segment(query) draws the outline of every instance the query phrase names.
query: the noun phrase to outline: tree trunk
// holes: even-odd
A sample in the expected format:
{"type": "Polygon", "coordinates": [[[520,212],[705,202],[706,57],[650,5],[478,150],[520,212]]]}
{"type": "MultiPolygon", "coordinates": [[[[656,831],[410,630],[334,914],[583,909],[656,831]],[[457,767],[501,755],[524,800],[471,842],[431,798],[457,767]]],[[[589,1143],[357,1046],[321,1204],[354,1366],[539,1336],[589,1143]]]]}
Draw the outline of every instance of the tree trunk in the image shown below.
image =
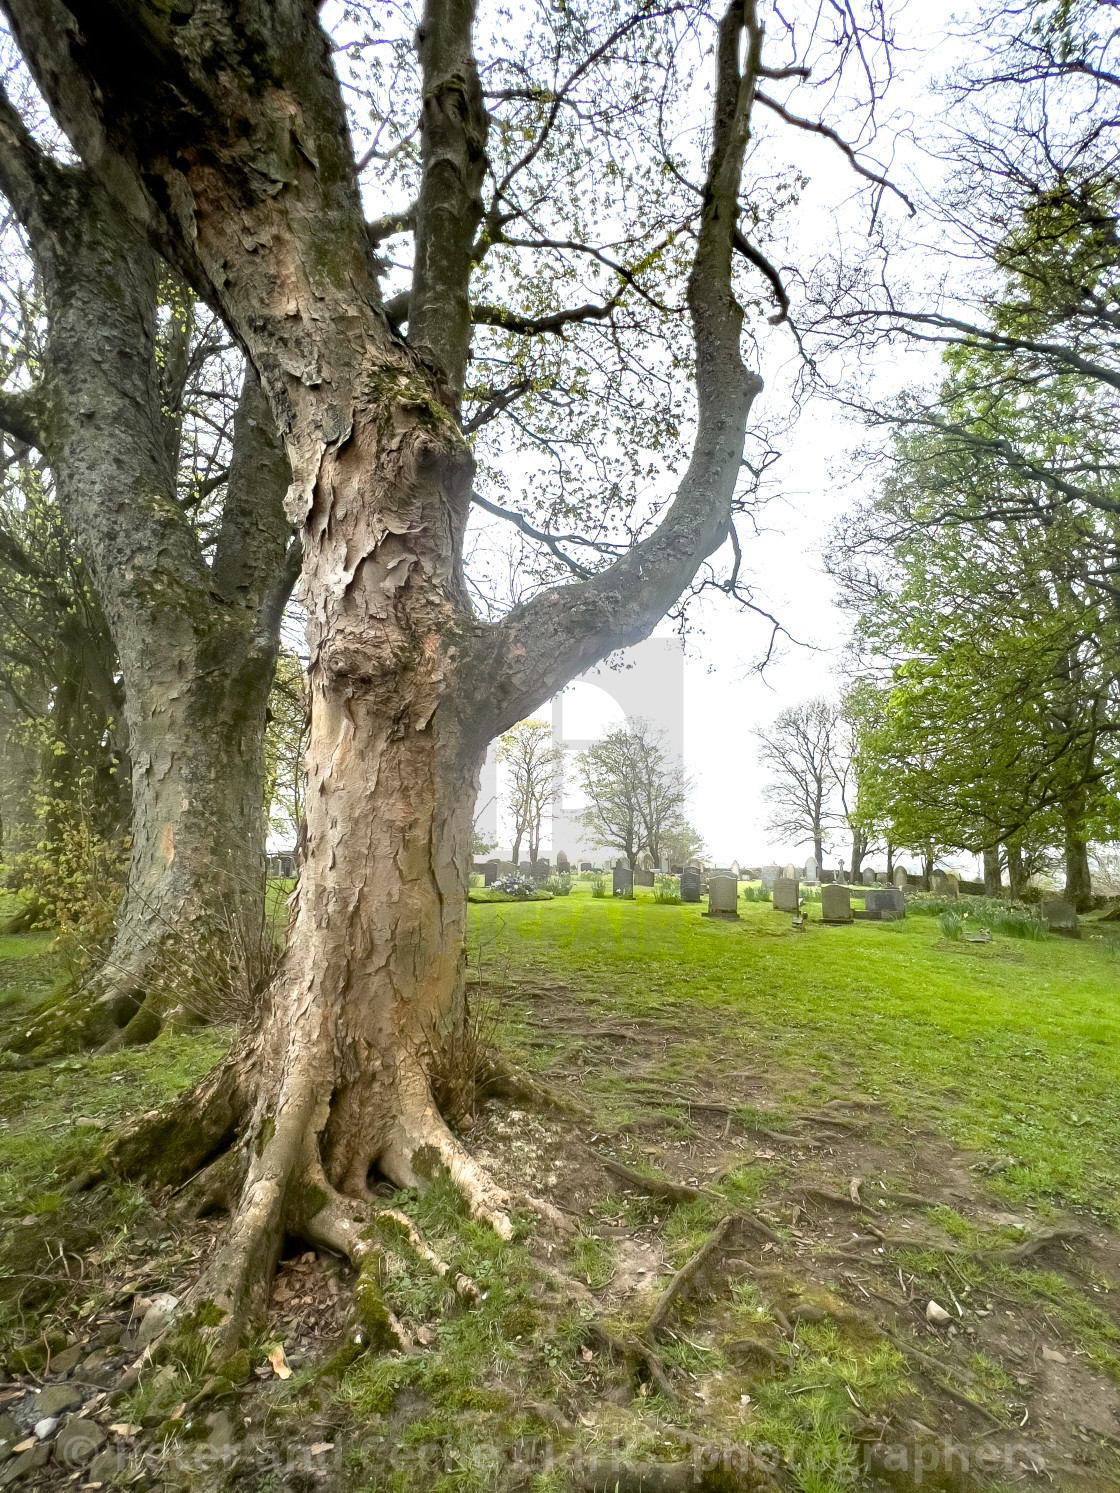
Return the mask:
{"type": "MultiPolygon", "coordinates": [[[[237,1131],[244,1175],[223,1247],[187,1299],[219,1306],[221,1345],[231,1347],[263,1295],[286,1229],[348,1256],[361,1268],[369,1329],[401,1338],[376,1298],[376,1247],[367,1240],[370,1167],[409,1187],[444,1166],[476,1215],[509,1238],[508,1198],[471,1159],[440,1116],[432,1091],[460,1015],[472,812],[487,743],[608,653],[646,636],[728,534],[749,409],[762,383],[741,362],[742,313],[730,279],[742,169],[763,36],[752,6],[731,3],[719,24],[712,136],[687,297],[696,349],[697,427],[691,462],[657,528],[599,575],[544,591],[488,627],[472,611],[461,568],[474,465],[456,421],[455,358],[441,355],[449,385],[392,332],[380,301],[339,91],[314,8],[248,0],[199,8],[185,28],[135,7],[84,10],[80,43],[45,15],[42,0],[6,0],[23,48],[53,105],[184,272],[206,282],[258,368],[285,440],[293,472],[290,509],[304,525],[302,596],[308,611],[310,722],[305,850],[288,947],[253,1036],[195,1095],[127,1141],[151,1170],[188,1176],[237,1131]],[[132,46],[125,70],[116,65],[122,27],[132,46]],[[155,1135],[177,1138],[170,1158],[152,1142],[155,1135]]],[[[425,97],[422,127],[436,146],[428,218],[463,236],[465,276],[477,219],[472,201],[455,208],[469,182],[440,145],[459,113],[482,108],[470,42],[473,6],[426,4],[423,24],[456,32],[445,47],[421,35],[421,55],[456,73],[425,97]]],[[[431,317],[429,343],[452,321],[431,317]]],[[[430,287],[467,296],[468,282],[430,287]]],[[[444,274],[432,256],[423,260],[429,277],[444,274]]]]}
{"type": "Polygon", "coordinates": [[[853,828],[851,832],[852,837],[850,871],[850,878],[854,883],[861,878],[863,861],[867,852],[867,837],[861,830],[853,828]]]}
{"type": "Polygon", "coordinates": [[[1012,900],[1021,902],[1027,889],[1027,878],[1025,870],[1021,843],[1014,841],[1008,841],[1005,846],[1009,881],[1009,894],[1012,900]]]}
{"type": "Polygon", "coordinates": [[[1065,881],[1064,898],[1074,904],[1080,913],[1091,910],[1093,905],[1093,895],[1088,853],[1088,843],[1082,836],[1080,820],[1074,814],[1064,814],[1065,824],[1064,858],[1065,866],[1065,881]]]}
{"type": "Polygon", "coordinates": [[[997,845],[983,850],[982,855],[984,895],[990,897],[1000,897],[1002,888],[999,849],[997,845]]]}
{"type": "Polygon", "coordinates": [[[37,440],[51,466],[62,514],[90,571],[112,635],[122,679],[132,790],[132,849],[128,883],[111,950],[92,982],[73,998],[51,1006],[16,1038],[19,1050],[149,1039],[160,1029],[163,1008],[184,1000],[196,1016],[229,1019],[243,1013],[222,1004],[219,989],[198,976],[216,965],[205,950],[236,928],[239,937],[261,927],[264,895],[264,732],[267,696],[275,665],[281,613],[295,570],[284,562],[290,527],[282,508],[289,472],[256,376],[249,372],[236,419],[227,495],[212,565],[207,565],[176,497],[175,441],[169,440],[156,352],[159,263],[95,179],[80,168],[58,168],[17,135],[0,156],[3,185],[27,227],[47,303],[47,344],[37,440]]]}

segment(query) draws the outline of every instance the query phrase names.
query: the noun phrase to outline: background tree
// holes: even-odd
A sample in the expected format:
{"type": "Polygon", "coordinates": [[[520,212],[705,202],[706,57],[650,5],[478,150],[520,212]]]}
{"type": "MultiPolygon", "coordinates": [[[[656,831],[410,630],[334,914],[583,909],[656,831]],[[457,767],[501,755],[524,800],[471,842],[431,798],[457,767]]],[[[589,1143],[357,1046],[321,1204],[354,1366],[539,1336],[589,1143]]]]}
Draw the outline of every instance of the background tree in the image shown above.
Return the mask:
{"type": "MultiPolygon", "coordinates": [[[[734,255],[758,270],[740,197],[751,116],[763,73],[798,88],[805,70],[766,67],[754,5],[732,0],[714,27],[711,131],[692,167],[702,187],[688,203],[686,302],[694,351],[695,425],[690,463],[654,525],[591,574],[542,591],[488,626],[471,609],[463,578],[463,543],[474,468],[459,417],[471,339],[472,275],[508,204],[483,221],[489,121],[479,80],[469,8],[430,0],[417,38],[424,100],[407,343],[385,313],[329,45],[312,7],[247,1],[197,8],[180,24],[138,3],[76,13],[57,0],[6,0],[23,53],[77,148],[182,271],[217,303],[258,370],[288,452],[303,543],[302,595],[308,609],[311,713],[305,856],[289,944],[258,1029],[192,1096],[120,1143],[118,1164],[184,1178],[236,1139],[235,1161],[221,1163],[225,1189],[243,1177],[228,1238],[191,1294],[224,1314],[217,1334],[231,1346],[271,1274],[285,1230],[340,1251],[365,1270],[362,1297],[387,1340],[396,1334],[376,1299],[376,1250],[361,1239],[371,1166],[409,1187],[442,1163],[478,1215],[509,1236],[508,1199],[455,1139],[435,1108],[428,1075],[434,1047],[461,1008],[463,929],[472,804],[487,743],[609,652],[645,637],[729,534],[749,411],[760,384],[742,360],[743,309],[732,288],[734,255]]],[[[660,49],[668,85],[655,99],[634,86],[638,57],[619,60],[619,85],[640,105],[631,127],[657,192],[690,178],[665,158],[660,130],[700,13],[635,10],[630,34],[660,49]]],[[[605,224],[634,220],[634,202],[580,201],[599,254],[610,254],[605,224]]],[[[529,79],[545,137],[571,95],[529,79]]],[[[578,97],[593,93],[590,58],[616,59],[597,47],[602,18],[591,13],[578,97]]],[[[518,58],[508,67],[515,98],[528,91],[518,58]]],[[[845,29],[835,56],[866,56],[845,29]]]]}
{"type": "Polygon", "coordinates": [[[208,333],[195,327],[192,297],[172,285],[142,233],[87,168],[56,160],[35,141],[7,97],[0,95],[0,186],[22,227],[41,288],[46,327],[34,381],[0,395],[0,428],[42,454],[51,471],[63,521],[87,567],[106,617],[121,678],[131,769],[131,867],[115,938],[100,975],[73,1001],[42,1015],[15,1039],[20,1051],[86,1039],[132,1042],[149,1040],[160,1029],[160,963],[184,923],[199,943],[221,935],[233,905],[252,923],[264,896],[264,720],[282,613],[299,561],[282,502],[290,475],[254,370],[247,369],[234,427],[224,447],[226,469],[179,487],[189,377],[208,350],[208,333]],[[203,507],[219,487],[225,498],[216,509],[203,507]],[[161,285],[167,314],[160,321],[161,285]]]}
{"type": "Polygon", "coordinates": [[[816,698],[781,711],[769,728],[757,728],[754,733],[760,742],[759,761],[772,773],[772,780],[764,790],[764,796],[774,806],[768,828],[796,844],[811,842],[817,866],[822,866],[826,836],[838,817],[835,805],[836,783],[834,765],[840,750],[839,707],[825,698],[816,698]]]}
{"type": "Polygon", "coordinates": [[[643,850],[659,866],[674,836],[682,843],[689,836],[683,813],[689,787],[680,762],[669,759],[662,735],[645,719],[636,716],[578,755],[576,761],[579,786],[588,803],[580,818],[599,846],[620,850],[632,868],[643,850]]]}
{"type": "Polygon", "coordinates": [[[871,680],[856,679],[844,692],[840,702],[831,756],[831,767],[839,811],[851,837],[849,875],[854,882],[860,879],[864,860],[881,842],[881,827],[869,808],[874,799],[869,776],[875,766],[866,748],[868,737],[880,721],[882,703],[878,691],[871,680]]]}
{"type": "Polygon", "coordinates": [[[551,725],[544,720],[525,720],[499,738],[498,763],[505,768],[508,781],[505,806],[513,822],[512,861],[518,864],[522,840],[527,838],[530,864],[535,864],[539,858],[543,816],[546,809],[556,798],[563,761],[563,752],[553,745],[551,725]]]}

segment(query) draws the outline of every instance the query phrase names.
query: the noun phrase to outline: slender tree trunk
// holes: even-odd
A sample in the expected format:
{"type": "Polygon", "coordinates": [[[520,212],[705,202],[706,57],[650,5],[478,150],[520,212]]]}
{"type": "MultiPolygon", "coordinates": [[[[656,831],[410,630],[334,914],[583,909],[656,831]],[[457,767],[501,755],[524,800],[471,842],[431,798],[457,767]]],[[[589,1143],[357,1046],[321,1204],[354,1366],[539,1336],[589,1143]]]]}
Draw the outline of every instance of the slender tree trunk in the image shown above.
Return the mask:
{"type": "Polygon", "coordinates": [[[931,851],[927,851],[923,858],[922,881],[923,890],[929,893],[932,889],[932,877],[934,866],[934,857],[931,851]]]}
{"type": "Polygon", "coordinates": [[[1081,820],[1074,810],[1063,807],[1063,816],[1065,827],[1064,851],[1065,873],[1064,899],[1074,904],[1080,912],[1092,910],[1093,895],[1088,853],[1088,844],[1083,835],[1081,820]]]}
{"type": "Polygon", "coordinates": [[[1021,844],[1016,841],[1008,841],[1005,846],[1007,862],[1009,886],[1009,894],[1012,900],[1022,901],[1027,888],[1027,877],[1025,871],[1021,844]]]}
{"type": "Polygon", "coordinates": [[[894,862],[895,848],[888,842],[886,849],[887,863],[887,875],[888,881],[893,881],[894,871],[894,862]]]}
{"type": "MultiPolygon", "coordinates": [[[[289,472],[255,374],[248,374],[236,421],[227,496],[212,565],[207,565],[176,498],[175,441],[169,439],[156,351],[159,263],[95,179],[81,168],[60,168],[9,139],[0,162],[5,187],[26,225],[44,289],[48,322],[44,385],[39,393],[39,443],[51,466],[63,518],[90,570],[116,648],[131,769],[132,849],[128,883],[111,950],[92,982],[74,999],[47,1009],[14,1042],[24,1051],[89,1042],[147,1041],[161,1028],[162,1008],[190,991],[207,943],[230,928],[259,926],[264,894],[264,724],[282,608],[295,572],[285,561],[290,526],[282,508],[289,472]]],[[[194,1012],[228,1020],[237,1010],[216,1010],[194,1012]]]]}
{"type": "Polygon", "coordinates": [[[999,851],[998,845],[983,850],[982,856],[984,895],[991,897],[1000,897],[1002,888],[999,851]]]}

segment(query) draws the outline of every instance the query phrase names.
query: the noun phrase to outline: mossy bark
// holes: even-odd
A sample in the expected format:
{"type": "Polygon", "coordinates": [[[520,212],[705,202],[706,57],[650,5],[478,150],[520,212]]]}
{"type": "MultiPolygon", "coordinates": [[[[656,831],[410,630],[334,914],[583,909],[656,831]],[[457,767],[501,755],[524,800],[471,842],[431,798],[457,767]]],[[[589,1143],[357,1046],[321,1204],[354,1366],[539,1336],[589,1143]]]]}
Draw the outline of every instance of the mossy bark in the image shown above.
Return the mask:
{"type": "Polygon", "coordinates": [[[18,1040],[24,1050],[85,1042],[146,1041],[160,1029],[163,1004],[181,988],[175,961],[195,959],[233,924],[259,925],[264,892],[264,726],[282,611],[295,571],[286,558],[291,528],[282,507],[290,473],[255,373],[247,374],[236,421],[227,491],[215,552],[209,564],[177,498],[176,441],[164,403],[156,324],[161,267],[147,243],[88,170],[58,165],[38,152],[7,105],[0,107],[0,182],[25,226],[44,293],[48,324],[43,379],[36,393],[35,437],[51,467],[63,517],[90,571],[109,625],[123,686],[123,719],[131,768],[131,860],[128,883],[111,951],[89,988],[24,1031],[18,1040]]]}

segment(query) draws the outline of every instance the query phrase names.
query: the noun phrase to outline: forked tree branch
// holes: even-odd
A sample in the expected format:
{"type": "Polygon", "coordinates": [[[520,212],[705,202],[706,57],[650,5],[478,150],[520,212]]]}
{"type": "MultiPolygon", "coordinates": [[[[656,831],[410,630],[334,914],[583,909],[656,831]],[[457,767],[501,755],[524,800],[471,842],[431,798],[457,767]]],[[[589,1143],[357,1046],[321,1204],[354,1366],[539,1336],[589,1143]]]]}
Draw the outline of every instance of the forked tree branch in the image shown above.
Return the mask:
{"type": "Polygon", "coordinates": [[[743,313],[732,292],[732,260],[739,215],[738,196],[761,57],[762,33],[754,0],[730,0],[718,27],[713,131],[688,296],[696,354],[697,427],[691,460],[673,501],[658,527],[614,564],[593,577],[548,590],[515,609],[483,638],[472,684],[475,692],[487,691],[476,721],[482,740],[506,730],[572,678],[617,649],[645,638],[689,583],[703,560],[726,540],[731,520],[731,506],[740,470],[747,417],[762,382],[742,361],[740,342],[743,313]]]}

